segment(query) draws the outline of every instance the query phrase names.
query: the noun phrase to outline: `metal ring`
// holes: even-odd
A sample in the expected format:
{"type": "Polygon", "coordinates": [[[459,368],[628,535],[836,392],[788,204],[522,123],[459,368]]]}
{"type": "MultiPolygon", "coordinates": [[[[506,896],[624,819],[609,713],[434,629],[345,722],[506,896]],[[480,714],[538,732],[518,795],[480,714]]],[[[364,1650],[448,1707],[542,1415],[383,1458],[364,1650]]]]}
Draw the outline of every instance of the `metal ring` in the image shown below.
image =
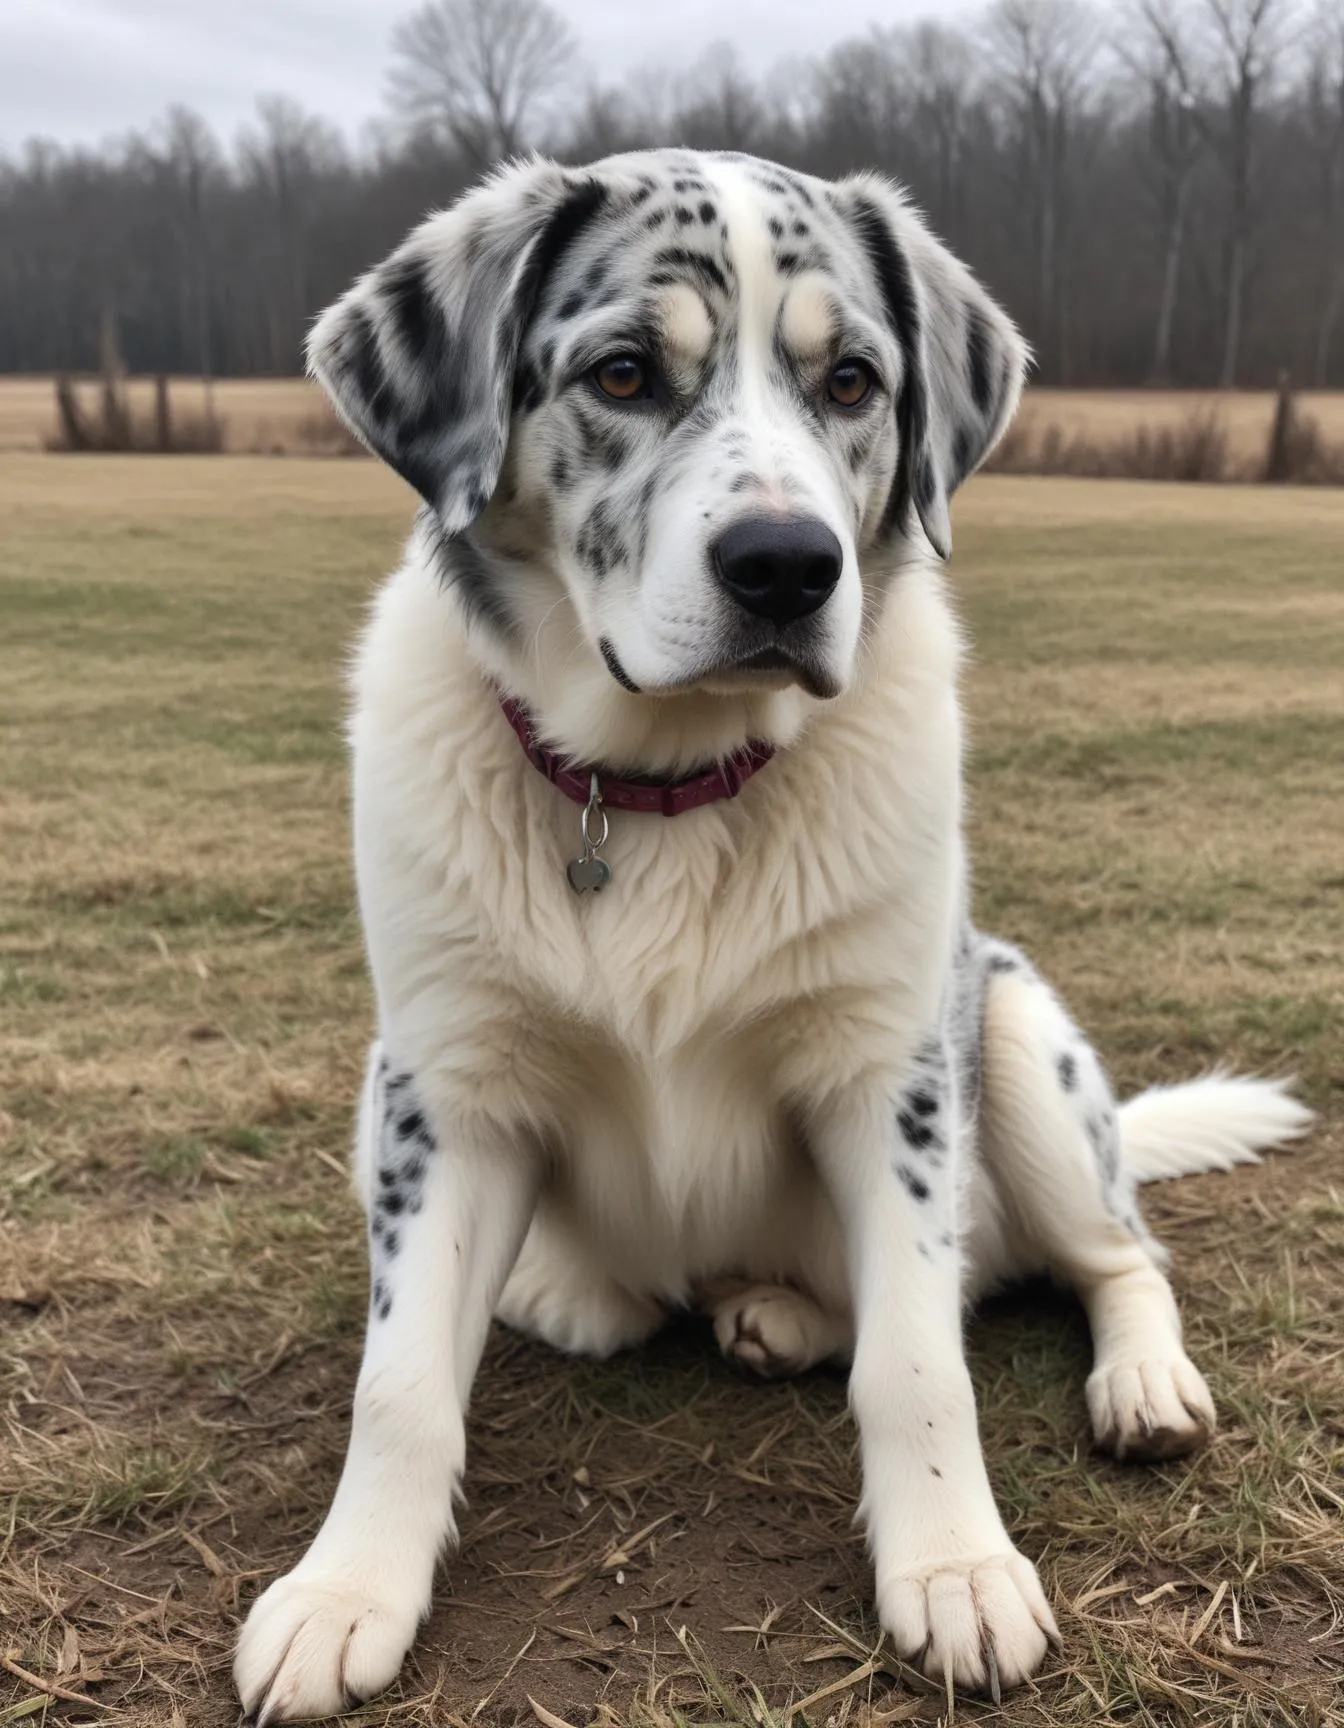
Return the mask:
{"type": "Polygon", "coordinates": [[[592,851],[599,849],[607,840],[609,829],[609,823],[607,815],[599,802],[591,802],[585,807],[581,820],[581,833],[585,847],[592,851]],[[601,834],[594,838],[590,830],[590,820],[595,812],[601,819],[601,834]]]}

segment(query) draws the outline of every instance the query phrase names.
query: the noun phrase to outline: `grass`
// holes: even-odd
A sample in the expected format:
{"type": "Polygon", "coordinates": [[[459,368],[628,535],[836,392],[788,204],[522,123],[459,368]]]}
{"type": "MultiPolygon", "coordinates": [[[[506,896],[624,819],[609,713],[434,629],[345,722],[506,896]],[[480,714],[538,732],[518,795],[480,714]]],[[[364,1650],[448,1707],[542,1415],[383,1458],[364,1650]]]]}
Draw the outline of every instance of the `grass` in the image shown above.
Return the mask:
{"type": "MultiPolygon", "coordinates": [[[[69,1720],[212,1728],[235,1721],[227,1664],[238,1615],[263,1580],[296,1559],[327,1505],[343,1453],[366,1291],[361,1231],[341,1173],[370,1013],[349,869],[340,669],[353,630],[408,521],[409,495],[372,464],[9,455],[0,457],[0,751],[6,842],[0,853],[0,1383],[8,1436],[0,1470],[0,1723],[69,1720]]],[[[981,919],[1030,948],[1098,1039],[1123,1089],[1228,1062],[1299,1075],[1324,1124],[1301,1151],[1257,1169],[1150,1190],[1153,1222],[1170,1243],[1194,1355],[1210,1375],[1224,1424],[1209,1453],[1155,1470],[1120,1468],[1090,1456],[1082,1397],[1087,1337],[1077,1310],[1042,1289],[996,1301],[970,1332],[989,1464],[1007,1518],[1058,1601],[1067,1645],[1037,1686],[993,1709],[959,1702],[960,1720],[1024,1724],[1338,1724],[1344,1605],[1344,1349],[1341,1345],[1344,787],[1344,498],[1338,494],[987,478],[957,504],[955,582],[971,632],[972,822],[981,919]]],[[[563,1721],[649,1728],[718,1721],[810,1724],[942,1720],[946,1702],[875,1648],[867,1565],[853,1528],[854,1444],[839,1376],[747,1386],[720,1366],[702,1330],[686,1326],[636,1356],[605,1365],[565,1362],[519,1340],[495,1339],[474,1402],[463,1543],[397,1691],[351,1718],[366,1724],[531,1720],[529,1697],[563,1721]]]]}

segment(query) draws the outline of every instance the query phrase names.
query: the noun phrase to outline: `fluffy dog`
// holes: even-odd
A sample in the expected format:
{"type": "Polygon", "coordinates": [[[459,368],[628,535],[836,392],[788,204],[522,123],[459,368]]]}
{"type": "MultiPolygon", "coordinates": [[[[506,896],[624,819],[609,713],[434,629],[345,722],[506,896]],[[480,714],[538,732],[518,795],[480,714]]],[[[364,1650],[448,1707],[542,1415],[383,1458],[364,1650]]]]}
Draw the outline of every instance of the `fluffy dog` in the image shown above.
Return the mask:
{"type": "Polygon", "coordinates": [[[379,595],[357,659],[353,729],[356,874],[380,1021],[357,1129],[356,1179],[370,1222],[371,1303],[348,1456],[331,1511],[305,1558],[252,1606],[235,1662],[243,1704],[262,1724],[336,1712],[391,1682],[425,1612],[464,1465],[464,1410],[492,1314],[570,1351],[608,1353],[646,1339],[676,1306],[706,1308],[725,1352],[765,1374],[793,1373],[827,1357],[849,1360],[878,1609],[896,1648],[932,1675],[996,1693],[1035,1670],[1057,1628],[1031,1562],[1013,1547],[987,1482],[961,1337],[964,1306],[992,1284],[1045,1269],[1080,1292],[1095,1339],[1087,1399],[1097,1441],[1120,1457],[1170,1457],[1206,1439],[1215,1415],[1135,1200],[1136,1181],[1232,1164],[1303,1128],[1307,1113],[1271,1083],[1214,1078],[1114,1106],[1099,1060],[1027,960],[971,928],[963,845],[957,631],[936,562],[950,553],[949,497],[994,445],[1018,402],[1027,351],[1010,322],[892,185],[868,174],[830,185],[742,155],[655,151],[570,170],[540,159],[512,166],[419,229],[317,322],[310,365],[351,427],[424,498],[404,561],[379,595]]]}

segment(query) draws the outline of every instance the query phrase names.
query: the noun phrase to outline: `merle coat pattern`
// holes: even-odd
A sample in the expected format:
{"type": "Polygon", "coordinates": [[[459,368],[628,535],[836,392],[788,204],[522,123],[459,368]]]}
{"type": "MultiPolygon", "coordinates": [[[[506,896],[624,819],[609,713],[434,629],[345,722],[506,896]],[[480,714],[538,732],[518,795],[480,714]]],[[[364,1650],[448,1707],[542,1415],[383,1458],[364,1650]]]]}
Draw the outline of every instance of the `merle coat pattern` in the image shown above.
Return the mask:
{"type": "Polygon", "coordinates": [[[958,635],[936,564],[951,548],[949,497],[989,451],[1015,409],[1027,355],[1012,325],[892,185],[867,174],[829,185],[744,156],[657,151],[570,170],[539,159],[514,165],[423,226],[318,321],[311,366],[354,429],[423,499],[403,563],[379,595],[357,659],[353,729],[356,863],[379,1022],[356,1134],[356,1182],[370,1219],[371,1303],[348,1456],[330,1513],[306,1556],[253,1604],[235,1671],[244,1706],[265,1724],[337,1711],[391,1682],[425,1612],[465,1462],[463,1412],[492,1314],[570,1350],[607,1353],[647,1338],[676,1306],[703,1308],[727,1354],[766,1375],[848,1361],[879,1612],[896,1648],[938,1678],[997,1693],[1035,1670],[1057,1628],[1033,1566],[1011,1543],[987,1482],[960,1335],[963,1306],[996,1282],[1046,1269],[1079,1289],[1097,1357],[1086,1392],[1096,1440],[1122,1457],[1167,1457],[1203,1441],[1215,1417],[1135,1200],[1136,1181],[1233,1163],[1300,1129],[1306,1115],[1276,1086],[1216,1078],[1114,1105],[1098,1059],[1024,957],[971,928],[961,830],[958,635]],[[521,701],[554,749],[613,774],[680,775],[763,739],[777,754],[734,798],[678,817],[616,816],[606,850],[612,885],[582,900],[566,884],[578,813],[524,758],[498,706],[501,691],[521,701]]]}

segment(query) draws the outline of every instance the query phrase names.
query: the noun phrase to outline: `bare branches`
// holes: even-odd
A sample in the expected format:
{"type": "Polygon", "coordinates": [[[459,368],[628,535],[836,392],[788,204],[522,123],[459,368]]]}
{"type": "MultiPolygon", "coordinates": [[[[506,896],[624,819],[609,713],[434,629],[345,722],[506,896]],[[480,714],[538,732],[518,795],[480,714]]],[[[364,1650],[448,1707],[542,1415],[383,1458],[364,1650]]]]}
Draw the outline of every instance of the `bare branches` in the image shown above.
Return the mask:
{"type": "Polygon", "coordinates": [[[544,0],[430,0],[394,26],[388,88],[391,107],[408,126],[425,128],[451,140],[478,167],[524,148],[547,100],[565,83],[577,61],[577,43],[562,17],[544,0]]]}

